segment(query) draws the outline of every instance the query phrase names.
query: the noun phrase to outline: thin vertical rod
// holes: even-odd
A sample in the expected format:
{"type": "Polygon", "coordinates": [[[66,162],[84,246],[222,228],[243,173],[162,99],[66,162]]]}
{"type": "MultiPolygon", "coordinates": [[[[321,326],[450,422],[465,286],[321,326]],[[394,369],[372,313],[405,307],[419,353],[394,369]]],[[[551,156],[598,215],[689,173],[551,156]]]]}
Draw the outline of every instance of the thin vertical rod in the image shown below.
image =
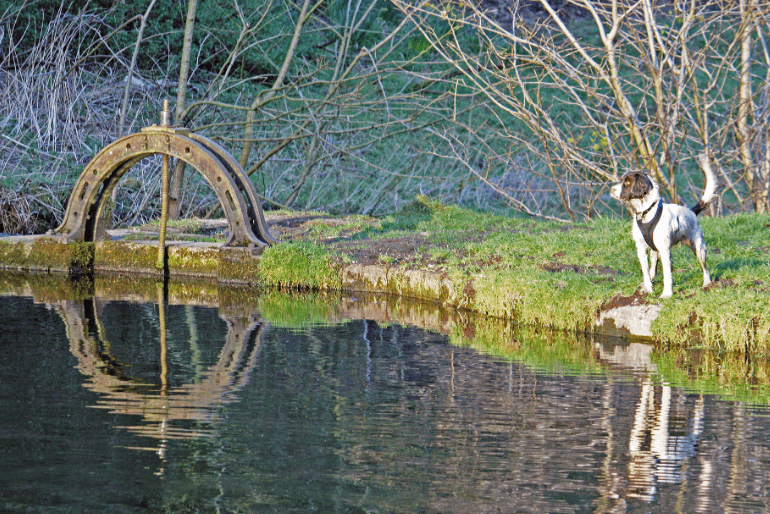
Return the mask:
{"type": "MultiPolygon", "coordinates": [[[[165,252],[169,202],[169,154],[163,154],[162,159],[162,188],[161,197],[162,205],[161,210],[160,229],[157,261],[155,266],[159,270],[165,270],[165,252]]],[[[169,103],[167,99],[163,101],[163,111],[161,117],[161,126],[168,126],[170,117],[169,103]]]]}
{"type": "Polygon", "coordinates": [[[161,390],[161,395],[165,396],[167,394],[168,386],[167,340],[166,317],[165,306],[166,308],[166,301],[162,286],[159,282],[157,286],[157,296],[159,317],[160,335],[160,364],[161,368],[160,372],[161,390]]]}

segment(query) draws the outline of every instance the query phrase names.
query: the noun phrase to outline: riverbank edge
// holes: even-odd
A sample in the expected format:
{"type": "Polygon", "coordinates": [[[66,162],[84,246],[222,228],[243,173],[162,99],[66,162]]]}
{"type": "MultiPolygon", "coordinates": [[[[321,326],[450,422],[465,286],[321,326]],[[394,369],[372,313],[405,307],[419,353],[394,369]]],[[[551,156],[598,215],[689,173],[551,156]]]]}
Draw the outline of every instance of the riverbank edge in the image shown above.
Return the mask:
{"type": "MultiPolygon", "coordinates": [[[[13,236],[0,239],[0,270],[19,272],[37,272],[73,275],[136,275],[159,279],[171,277],[203,278],[225,284],[250,285],[347,293],[368,293],[385,294],[431,302],[451,308],[501,318],[476,306],[473,278],[458,282],[446,273],[384,264],[363,264],[334,261],[326,262],[323,279],[295,274],[290,283],[270,277],[286,276],[286,268],[296,266],[285,260],[262,260],[262,249],[230,248],[210,243],[169,242],[166,247],[163,269],[157,269],[158,251],[157,242],[108,240],[94,243],[66,243],[60,238],[45,236],[13,236]]],[[[654,333],[652,325],[664,307],[657,304],[636,304],[634,297],[609,299],[599,311],[584,314],[585,326],[560,326],[557,316],[542,320],[543,324],[555,329],[572,330],[651,341],[662,341],[662,336],[654,333]]]]}

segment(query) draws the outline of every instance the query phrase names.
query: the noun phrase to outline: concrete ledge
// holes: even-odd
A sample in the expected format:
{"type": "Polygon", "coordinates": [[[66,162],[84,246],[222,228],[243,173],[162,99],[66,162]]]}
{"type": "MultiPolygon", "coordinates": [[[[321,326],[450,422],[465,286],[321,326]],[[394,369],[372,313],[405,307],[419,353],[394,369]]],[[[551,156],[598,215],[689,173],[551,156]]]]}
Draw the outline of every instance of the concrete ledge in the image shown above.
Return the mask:
{"type": "Polygon", "coordinates": [[[158,252],[156,242],[99,241],[96,245],[96,251],[93,270],[97,273],[128,273],[152,276],[162,276],[167,272],[169,276],[192,277],[218,280],[222,282],[251,284],[259,282],[258,274],[261,249],[222,247],[216,244],[206,243],[169,242],[166,246],[165,262],[166,270],[156,268],[158,252]]]}
{"type": "Polygon", "coordinates": [[[107,240],[94,243],[66,243],[60,238],[44,236],[13,236],[0,238],[0,270],[28,272],[62,273],[72,275],[93,273],[139,275],[159,278],[165,275],[206,279],[232,283],[253,284],[259,282],[258,275],[262,248],[231,248],[209,243],[170,241],[166,246],[164,258],[165,269],[157,269],[158,250],[156,241],[137,241],[107,240]]]}
{"type": "Polygon", "coordinates": [[[446,274],[422,270],[398,268],[382,265],[371,265],[351,264],[343,267],[341,271],[341,286],[343,290],[393,294],[413,298],[434,301],[455,306],[457,300],[451,280],[446,274]]]}
{"type": "Polygon", "coordinates": [[[245,283],[249,284],[259,282],[259,266],[263,249],[259,248],[242,248],[220,247],[218,250],[218,258],[217,277],[220,282],[233,283],[245,283]]]}
{"type": "Polygon", "coordinates": [[[217,278],[220,261],[220,248],[212,245],[188,244],[175,244],[166,246],[166,263],[169,276],[189,276],[194,277],[217,278]]]}
{"type": "MultiPolygon", "coordinates": [[[[371,265],[351,264],[341,268],[341,286],[343,290],[351,292],[385,293],[435,302],[455,308],[473,310],[475,296],[472,281],[457,287],[447,274],[420,270],[396,268],[384,265],[371,265]]],[[[662,309],[662,305],[641,303],[639,297],[615,297],[596,315],[594,331],[599,334],[622,337],[630,336],[644,339],[653,338],[651,325],[658,317],[662,309]]]]}

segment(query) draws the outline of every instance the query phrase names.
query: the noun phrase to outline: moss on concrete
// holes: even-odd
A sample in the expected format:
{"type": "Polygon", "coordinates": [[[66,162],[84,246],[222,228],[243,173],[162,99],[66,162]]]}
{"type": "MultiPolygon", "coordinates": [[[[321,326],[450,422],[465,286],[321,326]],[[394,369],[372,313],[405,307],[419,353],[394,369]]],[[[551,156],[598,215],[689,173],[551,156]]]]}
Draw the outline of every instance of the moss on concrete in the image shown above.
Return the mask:
{"type": "Polygon", "coordinates": [[[100,241],[95,244],[94,271],[98,273],[134,273],[151,276],[163,276],[166,271],[156,268],[158,253],[157,247],[139,243],[120,241],[100,241]]]}
{"type": "Polygon", "coordinates": [[[218,274],[220,252],[218,247],[212,246],[171,245],[167,247],[167,265],[169,276],[190,276],[216,278],[218,274]]]}
{"type": "Polygon", "coordinates": [[[90,243],[79,243],[65,244],[59,239],[44,237],[17,237],[0,240],[0,269],[23,271],[40,271],[50,273],[61,273],[73,275],[90,274],[93,270],[94,245],[90,243]]]}
{"type": "Polygon", "coordinates": [[[262,249],[240,248],[220,247],[218,251],[218,255],[217,276],[219,281],[227,283],[238,283],[255,284],[260,282],[260,277],[259,275],[262,249]]]}
{"type": "Polygon", "coordinates": [[[173,276],[205,278],[234,283],[254,284],[260,281],[259,274],[260,249],[220,247],[216,245],[174,244],[167,245],[164,261],[165,269],[157,269],[158,247],[147,241],[106,240],[95,243],[63,243],[60,239],[37,236],[17,236],[0,239],[0,269],[24,272],[34,271],[66,273],[71,275],[88,274],[136,274],[154,277],[173,276]]]}
{"type": "Polygon", "coordinates": [[[449,276],[445,273],[403,268],[386,265],[372,265],[350,264],[341,266],[340,272],[341,278],[340,288],[349,291],[362,291],[380,293],[387,293],[395,295],[438,302],[452,306],[468,305],[468,300],[463,293],[464,289],[460,288],[459,295],[449,276]]]}
{"type": "Polygon", "coordinates": [[[93,270],[95,253],[95,245],[92,243],[74,243],[67,245],[72,247],[72,253],[70,259],[70,274],[81,275],[92,274],[93,270]]]}
{"type": "Polygon", "coordinates": [[[3,241],[0,245],[0,262],[4,270],[43,270],[42,263],[38,264],[31,259],[30,256],[32,249],[32,241],[27,241],[18,240],[14,241],[3,241]]]}

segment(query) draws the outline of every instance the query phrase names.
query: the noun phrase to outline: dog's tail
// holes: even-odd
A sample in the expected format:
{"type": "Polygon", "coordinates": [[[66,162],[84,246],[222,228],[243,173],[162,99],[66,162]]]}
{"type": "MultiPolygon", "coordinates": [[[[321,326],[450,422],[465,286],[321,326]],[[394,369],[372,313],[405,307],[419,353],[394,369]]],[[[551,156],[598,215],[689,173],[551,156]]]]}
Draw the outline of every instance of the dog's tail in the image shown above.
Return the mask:
{"type": "Polygon", "coordinates": [[[716,188],[717,182],[716,177],[711,166],[711,163],[708,155],[702,152],[698,157],[699,164],[704,172],[706,180],[702,197],[691,209],[696,215],[703,211],[716,197],[716,188]]]}

